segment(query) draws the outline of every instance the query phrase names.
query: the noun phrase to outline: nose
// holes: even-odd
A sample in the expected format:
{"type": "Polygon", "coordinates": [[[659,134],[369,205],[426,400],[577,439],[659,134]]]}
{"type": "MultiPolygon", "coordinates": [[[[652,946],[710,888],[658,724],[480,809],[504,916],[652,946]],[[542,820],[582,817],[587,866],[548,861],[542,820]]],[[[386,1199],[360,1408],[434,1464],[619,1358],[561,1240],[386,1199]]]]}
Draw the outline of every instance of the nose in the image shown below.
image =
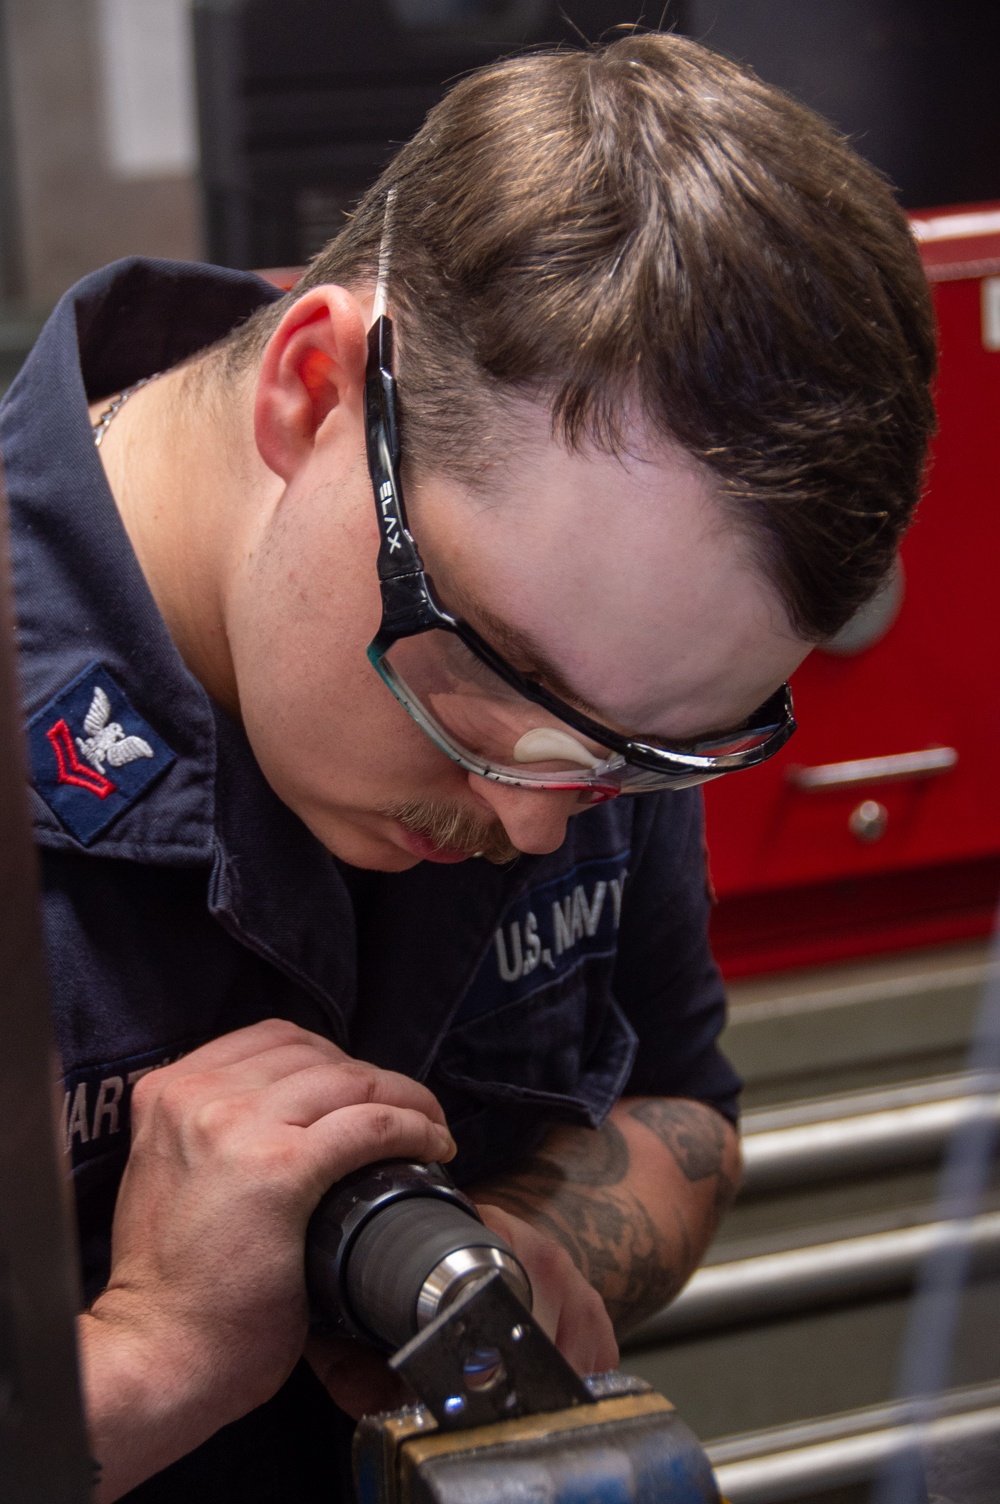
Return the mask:
{"type": "Polygon", "coordinates": [[[469,774],[469,783],[477,802],[488,806],[503,825],[509,838],[520,851],[532,854],[545,854],[556,850],[564,842],[568,818],[580,808],[579,795],[572,791],[535,790],[498,784],[474,774],[469,774]]]}

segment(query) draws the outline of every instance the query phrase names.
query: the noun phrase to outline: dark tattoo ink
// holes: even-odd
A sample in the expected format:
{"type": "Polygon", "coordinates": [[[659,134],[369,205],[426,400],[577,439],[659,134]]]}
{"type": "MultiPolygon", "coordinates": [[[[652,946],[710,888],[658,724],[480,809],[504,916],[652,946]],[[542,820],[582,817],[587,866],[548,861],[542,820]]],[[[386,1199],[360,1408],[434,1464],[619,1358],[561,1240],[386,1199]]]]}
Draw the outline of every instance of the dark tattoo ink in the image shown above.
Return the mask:
{"type": "Polygon", "coordinates": [[[666,1303],[678,1291],[686,1275],[675,1264],[671,1247],[644,1206],[633,1196],[566,1198],[559,1207],[582,1254],[586,1276],[602,1294],[614,1325],[619,1329],[635,1324],[642,1317],[666,1303]]]}
{"type": "MultiPolygon", "coordinates": [[[[671,1299],[685,1281],[688,1267],[686,1256],[681,1267],[676,1267],[668,1241],[662,1237],[648,1211],[634,1196],[606,1191],[599,1195],[565,1185],[554,1194],[548,1184],[542,1194],[529,1180],[513,1181],[491,1187],[486,1195],[511,1213],[524,1219],[559,1242],[588,1281],[601,1293],[616,1328],[630,1326],[671,1299]]],[[[689,1242],[685,1228],[680,1243],[686,1255],[689,1242]]]]}
{"type": "Polygon", "coordinates": [[[724,1168],[729,1136],[725,1122],[713,1109],[698,1103],[672,1099],[643,1099],[630,1106],[629,1115],[657,1135],[691,1185],[715,1176],[714,1206],[691,1228],[680,1205],[669,1208],[674,1227],[664,1229],[627,1184],[632,1165],[628,1141],[614,1122],[608,1120],[600,1130],[554,1127],[539,1150],[515,1170],[478,1189],[477,1196],[530,1223],[562,1245],[578,1269],[602,1295],[616,1329],[628,1329],[678,1294],[703,1250],[712,1229],[734,1193],[735,1184],[724,1168]]]}
{"type": "Polygon", "coordinates": [[[517,1169],[481,1189],[478,1196],[529,1222],[561,1244],[580,1271],[601,1294],[616,1327],[630,1326],[668,1301],[682,1285],[689,1269],[687,1232],[677,1240],[686,1257],[678,1268],[672,1243],[661,1234],[648,1210],[624,1186],[631,1166],[627,1140],[612,1121],[597,1131],[568,1128],[553,1129],[542,1148],[517,1169]]]}
{"type": "Polygon", "coordinates": [[[518,1178],[527,1175],[538,1182],[548,1180],[555,1184],[571,1184],[596,1188],[618,1185],[627,1177],[631,1165],[627,1140],[614,1123],[607,1121],[600,1130],[560,1128],[551,1133],[542,1149],[536,1152],[518,1171],[518,1178]]]}
{"type": "Polygon", "coordinates": [[[629,1110],[629,1115],[654,1133],[669,1151],[689,1182],[693,1183],[711,1176],[722,1176],[727,1144],[726,1123],[719,1113],[707,1105],[678,1099],[650,1099],[637,1101],[629,1110]]]}

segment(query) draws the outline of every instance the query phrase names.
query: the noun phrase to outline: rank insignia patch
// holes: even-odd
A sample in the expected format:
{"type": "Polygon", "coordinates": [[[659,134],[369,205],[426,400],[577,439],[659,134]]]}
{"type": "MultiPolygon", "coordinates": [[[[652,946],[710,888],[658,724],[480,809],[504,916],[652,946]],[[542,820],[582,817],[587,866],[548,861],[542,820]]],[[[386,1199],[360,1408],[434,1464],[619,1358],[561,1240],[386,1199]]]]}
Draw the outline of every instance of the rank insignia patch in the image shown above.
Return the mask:
{"type": "Polygon", "coordinates": [[[133,708],[123,690],[99,662],[92,662],[30,720],[27,730],[33,782],[42,798],[74,837],[84,845],[90,845],[122,812],[129,808],[176,759],[174,753],[133,708]]]}

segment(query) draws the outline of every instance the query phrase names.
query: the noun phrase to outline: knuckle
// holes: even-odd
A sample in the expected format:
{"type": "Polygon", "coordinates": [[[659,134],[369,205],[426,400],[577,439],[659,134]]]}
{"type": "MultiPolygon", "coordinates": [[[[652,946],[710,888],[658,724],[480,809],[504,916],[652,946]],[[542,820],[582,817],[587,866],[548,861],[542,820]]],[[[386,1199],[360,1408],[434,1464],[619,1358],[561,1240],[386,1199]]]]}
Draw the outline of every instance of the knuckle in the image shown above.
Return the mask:
{"type": "Polygon", "coordinates": [[[373,1136],[381,1149],[393,1146],[399,1137],[397,1116],[391,1109],[383,1104],[374,1104],[370,1119],[373,1136]]]}
{"type": "Polygon", "coordinates": [[[178,1126],[189,1116],[196,1102],[200,1099],[199,1084],[195,1077],[182,1077],[154,1082],[155,1072],[137,1082],[137,1089],[144,1088],[143,1097],[155,1110],[156,1118],[169,1126],[178,1126]]]}
{"type": "Polygon", "coordinates": [[[262,1138],[249,1142],[244,1151],[247,1170],[252,1179],[261,1186],[287,1190],[296,1185],[301,1177],[301,1158],[292,1142],[279,1138],[262,1138]]]}
{"type": "Polygon", "coordinates": [[[154,1071],[141,1076],[133,1085],[131,1100],[131,1110],[134,1117],[140,1117],[146,1114],[156,1097],[163,1088],[163,1083],[153,1080],[158,1073],[154,1071]]]}
{"type": "Polygon", "coordinates": [[[300,1026],[288,1020],[279,1018],[271,1018],[262,1022],[258,1027],[268,1047],[277,1047],[285,1045],[295,1045],[310,1042],[316,1037],[300,1026]]]}
{"type": "Polygon", "coordinates": [[[337,1071],[345,1078],[359,1103],[373,1104],[378,1100],[382,1083],[382,1074],[376,1067],[364,1062],[351,1060],[344,1062],[336,1066],[337,1071]]]}
{"type": "Polygon", "coordinates": [[[232,1126],[235,1114],[232,1101],[224,1098],[214,1098],[191,1106],[183,1116],[186,1138],[203,1151],[215,1147],[232,1126]]]}

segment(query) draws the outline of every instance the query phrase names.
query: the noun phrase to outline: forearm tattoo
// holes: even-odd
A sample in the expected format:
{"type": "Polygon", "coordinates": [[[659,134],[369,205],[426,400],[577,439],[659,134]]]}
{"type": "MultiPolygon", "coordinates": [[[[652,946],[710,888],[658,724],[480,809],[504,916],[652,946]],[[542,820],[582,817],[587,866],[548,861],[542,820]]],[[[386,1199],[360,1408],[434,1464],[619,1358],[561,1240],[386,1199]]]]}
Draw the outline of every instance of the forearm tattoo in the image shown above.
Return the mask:
{"type": "Polygon", "coordinates": [[[709,1227],[699,1226],[693,1238],[681,1205],[662,1207],[656,1219],[628,1182],[632,1166],[628,1140],[611,1119],[598,1131],[566,1127],[553,1130],[541,1149],[519,1168],[479,1189],[478,1200],[492,1201],[549,1234],[563,1245],[586,1278],[602,1294],[616,1328],[626,1329],[669,1301],[685,1283],[732,1189],[724,1169],[727,1140],[726,1126],[713,1110],[695,1103],[642,1099],[629,1114],[652,1130],[671,1154],[690,1183],[713,1177],[717,1180],[709,1227]],[[728,1189],[720,1195],[721,1181],[728,1189]]]}
{"type": "Polygon", "coordinates": [[[726,1171],[726,1153],[729,1137],[725,1120],[709,1106],[688,1100],[651,1098],[636,1101],[628,1115],[650,1129],[669,1151],[689,1182],[694,1183],[709,1177],[715,1177],[715,1213],[717,1221],[732,1200],[737,1188],[737,1180],[726,1171]]]}

